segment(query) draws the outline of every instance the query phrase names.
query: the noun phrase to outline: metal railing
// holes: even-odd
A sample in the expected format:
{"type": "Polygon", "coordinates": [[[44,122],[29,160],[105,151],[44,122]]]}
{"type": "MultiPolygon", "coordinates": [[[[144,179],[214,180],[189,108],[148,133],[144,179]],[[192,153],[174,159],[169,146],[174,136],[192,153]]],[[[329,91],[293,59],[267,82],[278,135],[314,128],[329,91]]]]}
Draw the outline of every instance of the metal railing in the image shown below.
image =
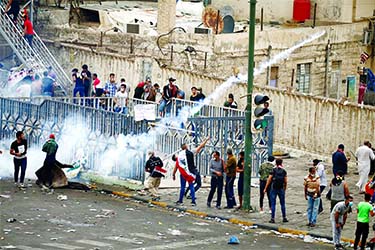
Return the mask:
{"type": "MultiPolygon", "coordinates": [[[[189,111],[189,117],[245,117],[245,111],[212,105],[204,105],[200,103],[181,99],[172,99],[171,106],[171,112],[168,116],[173,117],[178,116],[179,112],[183,107],[187,107],[189,111]],[[193,109],[196,107],[201,107],[198,109],[193,109]]],[[[41,104],[45,100],[50,100],[67,103],[111,112],[115,112],[117,98],[113,97],[57,97],[35,96],[31,98],[19,97],[11,98],[13,99],[34,104],[41,104]]],[[[128,111],[128,115],[134,115],[134,107],[139,104],[150,104],[155,105],[154,111],[156,117],[160,117],[159,111],[160,103],[134,98],[128,98],[127,105],[128,111]]]]}
{"type": "MultiPolygon", "coordinates": [[[[23,21],[20,15],[17,18],[17,22],[16,24],[12,21],[8,15],[2,14],[0,16],[0,32],[6,40],[16,54],[19,58],[27,67],[31,68],[40,73],[43,71],[47,70],[48,67],[51,66],[57,77],[58,86],[60,86],[65,94],[71,94],[70,85],[71,79],[65,72],[55,58],[50,52],[36,32],[34,30],[34,35],[32,43],[32,48],[23,37],[23,29],[22,25],[23,21]]],[[[3,14],[8,1],[0,1],[0,10],[3,14]]]]}

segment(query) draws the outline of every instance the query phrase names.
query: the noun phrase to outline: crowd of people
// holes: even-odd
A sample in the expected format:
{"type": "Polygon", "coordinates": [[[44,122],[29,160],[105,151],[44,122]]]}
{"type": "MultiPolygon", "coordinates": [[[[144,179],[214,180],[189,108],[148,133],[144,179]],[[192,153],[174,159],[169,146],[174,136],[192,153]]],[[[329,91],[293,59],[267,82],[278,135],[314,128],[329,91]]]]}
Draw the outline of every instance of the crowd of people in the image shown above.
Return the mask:
{"type": "MultiPolygon", "coordinates": [[[[333,171],[333,177],[329,183],[326,170],[321,160],[314,159],[307,175],[304,179],[304,197],[307,202],[307,226],[313,228],[318,224],[318,215],[324,211],[322,196],[322,192],[329,186],[326,198],[330,200],[329,213],[329,219],[332,224],[333,243],[336,249],[344,249],[341,243],[341,234],[347,219],[348,213],[352,212],[353,202],[353,197],[350,193],[348,183],[344,180],[347,174],[349,157],[345,156],[344,145],[340,144],[332,156],[333,171]]],[[[237,159],[230,148],[227,151],[227,161],[223,160],[217,150],[212,153],[212,158],[209,163],[209,169],[211,177],[210,189],[206,203],[210,209],[216,192],[217,193],[215,208],[221,209],[221,202],[224,188],[226,203],[225,209],[242,208],[244,164],[244,152],[240,152],[237,159]],[[235,196],[234,184],[238,175],[237,189],[239,202],[238,207],[235,196]]],[[[358,163],[359,179],[357,185],[359,194],[364,194],[364,200],[357,204],[357,220],[355,236],[354,249],[365,249],[367,239],[369,231],[370,216],[375,216],[375,209],[372,205],[375,201],[375,178],[368,180],[371,164],[371,160],[375,160],[375,156],[369,142],[365,141],[356,151],[355,155],[358,163]]],[[[266,162],[262,163],[259,169],[259,207],[260,213],[265,213],[264,200],[266,195],[268,199],[268,206],[271,217],[269,223],[275,223],[276,201],[278,196],[280,203],[283,223],[288,222],[285,202],[288,179],[286,170],[281,159],[269,156],[266,162]]],[[[200,152],[210,138],[206,138],[197,148],[190,150],[187,144],[183,144],[179,153],[171,158],[176,162],[173,171],[173,180],[178,170],[180,174],[180,187],[179,198],[175,204],[182,205],[184,197],[191,199],[191,205],[196,207],[196,193],[201,186],[201,179],[199,171],[194,162],[194,155],[200,152]]],[[[159,200],[160,196],[154,188],[158,188],[160,181],[156,182],[151,178],[149,184],[154,198],[159,200]]],[[[146,171],[153,173],[149,168],[146,163],[146,171]]],[[[148,161],[153,161],[153,153],[148,161]]],[[[160,158],[158,165],[162,166],[160,158]]]]}
{"type": "MultiPolygon", "coordinates": [[[[108,80],[104,81],[99,79],[98,74],[90,72],[87,65],[82,65],[81,73],[76,67],[72,71],[73,97],[106,97],[113,98],[114,104],[113,111],[126,114],[128,111],[128,105],[131,89],[130,83],[127,83],[125,78],[121,78],[119,84],[114,73],[110,73],[108,80]]],[[[175,100],[177,106],[182,104],[178,101],[180,100],[186,99],[186,94],[176,83],[176,79],[173,77],[169,77],[167,85],[161,86],[157,83],[153,83],[150,77],[146,77],[145,81],[139,82],[134,89],[133,98],[158,103],[159,105],[159,113],[160,117],[168,116],[171,112],[173,99],[175,100]]],[[[200,102],[206,98],[202,91],[202,89],[194,86],[191,89],[191,94],[188,100],[195,102],[200,102]]],[[[232,108],[237,108],[237,104],[234,101],[233,94],[230,94],[229,102],[227,101],[224,106],[232,108]]],[[[103,106],[108,107],[105,103],[105,99],[103,99],[103,106]]]]}

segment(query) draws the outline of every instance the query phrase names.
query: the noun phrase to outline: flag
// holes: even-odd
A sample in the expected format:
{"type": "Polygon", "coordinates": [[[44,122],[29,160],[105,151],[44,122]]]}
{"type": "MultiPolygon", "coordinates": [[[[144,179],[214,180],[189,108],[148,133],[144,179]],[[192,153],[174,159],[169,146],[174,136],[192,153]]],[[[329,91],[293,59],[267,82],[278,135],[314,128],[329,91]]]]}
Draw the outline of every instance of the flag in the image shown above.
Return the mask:
{"type": "Polygon", "coordinates": [[[189,171],[187,163],[186,154],[185,150],[184,150],[179,153],[178,158],[176,161],[176,165],[179,170],[180,174],[187,182],[191,183],[195,181],[196,176],[189,171]]]}
{"type": "Polygon", "coordinates": [[[360,56],[360,63],[363,64],[368,60],[370,56],[369,55],[368,53],[364,52],[362,52],[360,56]]]}

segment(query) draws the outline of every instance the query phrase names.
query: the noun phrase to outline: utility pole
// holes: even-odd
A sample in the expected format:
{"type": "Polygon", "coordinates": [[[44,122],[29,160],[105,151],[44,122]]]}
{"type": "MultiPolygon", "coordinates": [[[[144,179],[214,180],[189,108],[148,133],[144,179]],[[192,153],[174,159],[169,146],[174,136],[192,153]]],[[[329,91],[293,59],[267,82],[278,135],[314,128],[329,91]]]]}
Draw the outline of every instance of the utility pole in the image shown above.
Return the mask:
{"type": "Polygon", "coordinates": [[[247,98],[245,128],[245,153],[244,176],[244,191],[243,210],[251,210],[251,204],[250,200],[251,194],[251,182],[252,160],[252,133],[251,129],[252,127],[251,123],[252,105],[252,101],[254,64],[254,53],[255,31],[255,24],[256,4],[256,0],[250,0],[250,7],[249,30],[249,34],[248,59],[248,71],[247,94],[247,98]]]}

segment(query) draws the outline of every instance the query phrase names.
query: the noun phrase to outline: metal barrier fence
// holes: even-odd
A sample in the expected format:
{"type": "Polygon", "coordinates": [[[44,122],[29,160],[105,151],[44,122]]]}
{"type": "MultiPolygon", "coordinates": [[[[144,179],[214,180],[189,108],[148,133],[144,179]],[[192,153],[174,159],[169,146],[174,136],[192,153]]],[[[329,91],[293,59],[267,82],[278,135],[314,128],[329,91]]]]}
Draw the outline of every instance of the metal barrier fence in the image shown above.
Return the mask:
{"type": "MultiPolygon", "coordinates": [[[[135,122],[132,116],[126,116],[122,114],[56,101],[46,100],[39,105],[34,104],[17,100],[0,98],[0,109],[1,113],[0,126],[0,139],[7,139],[14,138],[15,132],[19,130],[24,131],[28,139],[30,146],[41,147],[41,144],[47,140],[49,133],[55,133],[57,140],[61,139],[64,133],[70,133],[74,134],[74,126],[81,123],[85,128],[87,140],[80,143],[78,147],[72,146],[66,153],[64,150],[65,161],[72,162],[76,151],[80,148],[84,148],[88,162],[86,168],[92,170],[98,170],[103,161],[103,153],[112,147],[116,147],[116,139],[121,134],[127,134],[138,135],[143,133],[147,133],[147,124],[145,121],[135,122]],[[64,131],[68,119],[73,131],[64,131]]],[[[144,165],[146,156],[144,152],[134,152],[131,161],[127,163],[132,166],[120,169],[118,162],[107,174],[124,178],[128,178],[138,180],[143,180],[144,176],[144,165]]]]}
{"type": "MultiPolygon", "coordinates": [[[[85,107],[90,107],[101,110],[113,112],[116,106],[116,97],[53,97],[39,96],[35,96],[31,98],[17,97],[19,98],[12,98],[12,99],[35,104],[41,104],[45,100],[50,100],[72,104],[85,107]]],[[[226,116],[231,117],[244,117],[246,112],[239,110],[225,107],[221,107],[212,105],[202,105],[198,102],[193,102],[188,100],[180,99],[172,99],[171,106],[171,111],[170,116],[177,116],[178,110],[184,107],[188,107],[192,108],[194,107],[201,106],[201,108],[195,112],[197,113],[191,115],[197,116],[206,117],[222,117],[226,116]]],[[[153,102],[145,100],[132,98],[128,98],[127,105],[128,110],[128,114],[134,115],[134,109],[135,105],[140,104],[151,104],[155,105],[155,112],[157,117],[159,114],[159,110],[160,104],[156,102],[153,102]]]]}
{"type": "MultiPolygon", "coordinates": [[[[141,121],[135,123],[133,113],[135,104],[150,104],[150,102],[135,99],[131,99],[130,111],[128,115],[113,112],[109,109],[99,109],[92,105],[104,98],[56,98],[52,99],[38,98],[17,100],[0,98],[0,109],[1,113],[0,126],[0,139],[9,138],[14,138],[15,131],[22,130],[26,132],[30,144],[40,146],[40,143],[45,141],[50,133],[55,133],[57,138],[61,138],[66,127],[65,121],[68,117],[71,124],[84,124],[87,131],[87,141],[79,146],[86,149],[88,160],[88,169],[99,171],[103,161],[103,153],[117,146],[116,141],[120,134],[129,135],[139,135],[138,145],[125,145],[123,159],[117,159],[109,173],[110,175],[138,180],[144,180],[144,166],[146,159],[145,151],[138,151],[134,148],[146,147],[147,143],[152,145],[153,149],[166,154],[171,154],[178,151],[182,143],[189,143],[191,148],[198,146],[207,135],[211,138],[204,149],[196,157],[196,163],[202,175],[209,175],[209,162],[214,149],[220,152],[223,158],[226,158],[226,150],[231,147],[236,155],[244,149],[244,130],[245,118],[242,111],[210,106],[204,107],[185,122],[173,127],[167,124],[163,127],[159,127],[157,133],[149,133],[159,126],[159,118],[154,122],[141,121]],[[126,160],[129,166],[125,167],[122,161],[126,160]],[[145,137],[140,137],[144,133],[148,133],[145,137]],[[131,157],[127,156],[131,150],[131,157]],[[208,116],[216,114],[220,116],[208,116]]],[[[269,121],[269,126],[263,133],[253,134],[253,154],[252,177],[258,177],[258,167],[272,151],[273,131],[273,116],[265,116],[269,121]]],[[[78,147],[73,147],[63,154],[73,156],[78,147]]],[[[113,98],[105,98],[109,107],[114,107],[113,98]]],[[[174,105],[172,111],[172,115],[177,113],[179,105],[174,105]]],[[[182,105],[198,105],[185,100],[182,105]]],[[[159,107],[155,105],[155,113],[159,107]]]]}

